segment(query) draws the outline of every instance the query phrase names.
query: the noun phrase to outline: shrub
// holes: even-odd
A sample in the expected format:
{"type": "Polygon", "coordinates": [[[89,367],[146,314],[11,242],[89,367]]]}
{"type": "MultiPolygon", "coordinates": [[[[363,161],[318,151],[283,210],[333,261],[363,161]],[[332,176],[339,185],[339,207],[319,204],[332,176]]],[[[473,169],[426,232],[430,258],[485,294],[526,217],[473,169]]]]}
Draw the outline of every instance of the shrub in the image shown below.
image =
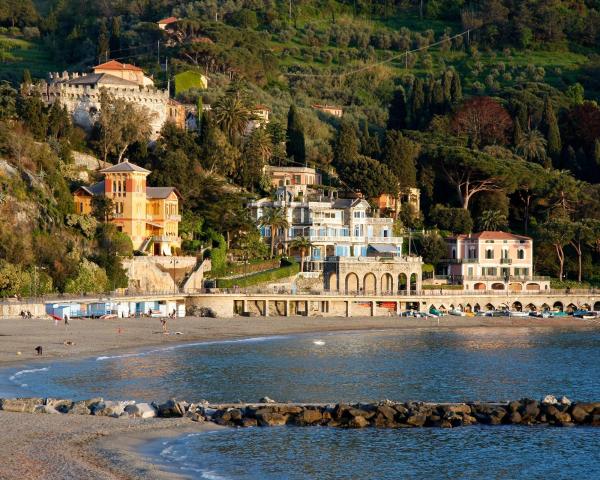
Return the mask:
{"type": "Polygon", "coordinates": [[[232,288],[235,286],[242,287],[246,287],[268,282],[272,282],[278,280],[297,274],[299,271],[299,263],[284,260],[281,264],[288,263],[286,265],[276,269],[269,270],[238,278],[232,279],[217,279],[217,288],[232,288]]]}

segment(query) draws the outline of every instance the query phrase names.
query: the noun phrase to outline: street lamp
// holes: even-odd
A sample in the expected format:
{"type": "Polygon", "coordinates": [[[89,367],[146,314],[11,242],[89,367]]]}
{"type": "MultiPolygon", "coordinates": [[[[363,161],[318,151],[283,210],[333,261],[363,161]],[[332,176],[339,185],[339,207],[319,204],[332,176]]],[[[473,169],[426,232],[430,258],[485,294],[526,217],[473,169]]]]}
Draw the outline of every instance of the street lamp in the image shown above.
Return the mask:
{"type": "Polygon", "coordinates": [[[174,283],[173,291],[174,295],[176,293],[177,287],[175,271],[175,265],[179,262],[174,258],[172,258],[171,262],[173,266],[173,285],[174,283]]]}

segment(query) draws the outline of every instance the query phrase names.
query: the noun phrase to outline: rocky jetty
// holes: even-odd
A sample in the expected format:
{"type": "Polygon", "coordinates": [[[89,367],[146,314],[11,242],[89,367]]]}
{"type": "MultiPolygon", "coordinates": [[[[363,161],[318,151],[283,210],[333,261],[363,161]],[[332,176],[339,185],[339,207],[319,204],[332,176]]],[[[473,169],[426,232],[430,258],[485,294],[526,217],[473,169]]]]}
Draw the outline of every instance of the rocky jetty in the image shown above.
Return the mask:
{"type": "Polygon", "coordinates": [[[71,414],[139,418],[167,418],[186,417],[199,422],[208,421],[219,425],[235,427],[304,426],[323,426],[343,428],[405,428],[428,427],[452,428],[479,424],[488,425],[529,425],[544,424],[558,426],[585,425],[590,426],[600,426],[600,402],[575,403],[564,397],[558,400],[551,394],[540,400],[524,399],[507,402],[429,403],[419,402],[395,402],[387,400],[375,403],[303,404],[268,402],[212,405],[205,401],[193,403],[171,399],[163,403],[137,403],[133,401],[110,401],[99,398],[80,401],[46,398],[30,398],[0,399],[0,410],[37,414],[71,414]]]}

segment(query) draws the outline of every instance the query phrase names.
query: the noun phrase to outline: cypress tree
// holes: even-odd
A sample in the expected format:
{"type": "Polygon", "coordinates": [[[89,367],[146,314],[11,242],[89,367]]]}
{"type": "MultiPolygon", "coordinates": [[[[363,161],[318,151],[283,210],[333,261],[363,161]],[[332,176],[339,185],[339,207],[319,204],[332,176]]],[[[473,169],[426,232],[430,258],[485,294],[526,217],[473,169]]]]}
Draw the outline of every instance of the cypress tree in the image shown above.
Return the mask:
{"type": "Polygon", "coordinates": [[[416,186],[416,159],[420,150],[419,144],[403,136],[401,132],[391,130],[386,133],[385,145],[382,157],[382,161],[394,174],[397,177],[400,187],[412,187],[416,186]]]}
{"type": "Polygon", "coordinates": [[[304,128],[298,113],[296,109],[295,105],[291,105],[288,113],[287,124],[287,131],[286,152],[288,157],[293,157],[294,161],[300,163],[304,163],[306,159],[305,144],[304,128]]]}
{"type": "Polygon", "coordinates": [[[400,130],[405,129],[407,126],[406,122],[407,118],[407,109],[405,93],[403,88],[399,88],[394,93],[389,109],[387,129],[400,130]]]}
{"type": "Polygon", "coordinates": [[[201,124],[203,116],[203,100],[201,95],[199,95],[197,99],[197,105],[196,103],[197,111],[197,116],[196,114],[197,122],[197,128],[199,132],[201,128],[201,124]]]}
{"type": "Polygon", "coordinates": [[[425,101],[424,86],[423,82],[420,78],[416,78],[414,82],[413,87],[411,98],[410,112],[411,124],[413,127],[417,127],[420,125],[424,107],[425,101]]]}
{"type": "Polygon", "coordinates": [[[594,159],[596,166],[600,167],[600,140],[598,139],[595,140],[594,153],[594,159]]]}
{"type": "Polygon", "coordinates": [[[450,69],[446,69],[443,74],[442,79],[442,85],[444,102],[446,107],[445,108],[449,106],[452,102],[452,83],[453,71],[450,69]]]}
{"type": "Polygon", "coordinates": [[[343,165],[351,162],[357,158],[359,154],[359,146],[355,127],[349,121],[345,120],[341,124],[336,136],[333,148],[335,167],[343,167],[343,165]]]}
{"type": "Polygon", "coordinates": [[[542,128],[547,140],[547,150],[548,154],[555,162],[559,157],[561,150],[561,141],[560,132],[555,114],[551,102],[547,96],[545,103],[542,120],[542,128]]]}
{"type": "Polygon", "coordinates": [[[444,109],[444,93],[441,81],[437,80],[433,86],[431,112],[435,114],[439,113],[443,113],[444,109]]]}
{"type": "Polygon", "coordinates": [[[452,76],[450,89],[452,102],[456,103],[462,101],[462,89],[460,77],[459,73],[456,70],[452,69],[452,76]]]}

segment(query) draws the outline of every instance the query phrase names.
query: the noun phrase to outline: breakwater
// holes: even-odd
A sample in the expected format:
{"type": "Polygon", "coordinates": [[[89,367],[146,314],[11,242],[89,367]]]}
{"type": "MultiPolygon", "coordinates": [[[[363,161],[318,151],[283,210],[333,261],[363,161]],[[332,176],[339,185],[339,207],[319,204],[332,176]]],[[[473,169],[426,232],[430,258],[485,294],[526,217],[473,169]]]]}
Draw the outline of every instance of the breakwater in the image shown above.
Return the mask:
{"type": "Polygon", "coordinates": [[[305,404],[278,403],[266,398],[259,403],[229,404],[212,405],[205,401],[193,403],[171,399],[163,403],[136,403],[132,401],[110,401],[99,398],[77,401],[47,398],[26,398],[0,399],[0,410],[36,414],[70,414],[138,418],[169,418],[186,417],[195,422],[211,422],[218,425],[234,427],[264,427],[290,425],[297,426],[322,426],[344,428],[409,428],[428,427],[451,428],[480,424],[489,425],[527,425],[544,424],[556,426],[584,425],[591,426],[600,426],[600,402],[572,402],[565,397],[559,400],[549,394],[542,401],[528,398],[506,402],[427,403],[423,402],[395,402],[388,400],[371,403],[305,404]]]}

